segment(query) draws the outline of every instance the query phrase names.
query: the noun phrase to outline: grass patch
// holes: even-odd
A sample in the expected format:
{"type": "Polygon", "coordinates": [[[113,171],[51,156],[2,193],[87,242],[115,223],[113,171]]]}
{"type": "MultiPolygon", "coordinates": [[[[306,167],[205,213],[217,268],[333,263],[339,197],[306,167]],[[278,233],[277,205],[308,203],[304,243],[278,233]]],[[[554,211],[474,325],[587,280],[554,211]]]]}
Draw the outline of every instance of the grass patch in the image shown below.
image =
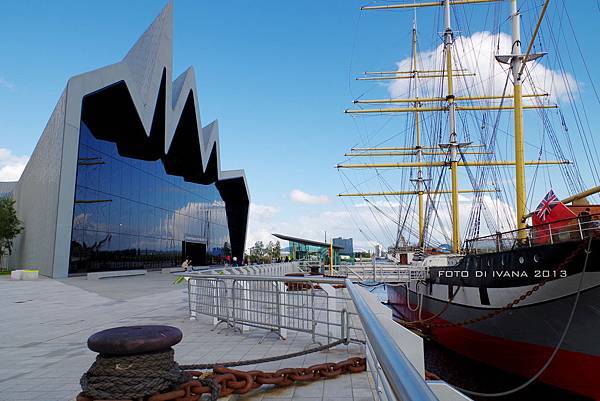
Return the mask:
{"type": "Polygon", "coordinates": [[[5,275],[10,275],[11,273],[11,271],[9,270],[0,270],[0,276],[5,275]]]}

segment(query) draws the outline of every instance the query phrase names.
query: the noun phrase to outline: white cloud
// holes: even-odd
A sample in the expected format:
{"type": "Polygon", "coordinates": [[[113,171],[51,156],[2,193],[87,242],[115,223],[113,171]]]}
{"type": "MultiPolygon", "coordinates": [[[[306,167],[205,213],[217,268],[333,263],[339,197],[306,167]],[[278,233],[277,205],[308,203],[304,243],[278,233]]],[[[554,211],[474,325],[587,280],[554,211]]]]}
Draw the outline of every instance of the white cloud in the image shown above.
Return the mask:
{"type": "Polygon", "coordinates": [[[9,149],[4,148],[0,148],[0,181],[18,181],[29,159],[29,156],[17,156],[12,153],[9,149]]]}
{"type": "MultiPolygon", "coordinates": [[[[328,239],[341,236],[354,238],[354,249],[373,250],[374,244],[379,243],[386,248],[395,242],[400,203],[396,201],[373,200],[369,203],[362,201],[347,204],[347,209],[340,204],[333,204],[326,210],[313,210],[297,215],[288,214],[287,209],[268,205],[251,204],[246,249],[258,241],[265,243],[278,240],[271,234],[280,233],[323,242],[326,230],[328,239]]],[[[498,202],[494,196],[484,196],[483,200],[492,219],[498,223],[502,231],[513,229],[515,212],[513,208],[502,202],[498,202]]],[[[450,242],[443,235],[451,236],[450,208],[448,203],[443,197],[437,205],[438,215],[432,237],[435,242],[444,243],[450,242]],[[440,229],[440,221],[444,228],[440,229]]],[[[472,205],[472,197],[460,195],[459,200],[461,235],[465,232],[472,205]]],[[[411,227],[412,237],[406,229],[404,236],[412,243],[416,242],[417,219],[414,203],[406,220],[406,228],[411,227]]],[[[482,216],[481,236],[489,234],[482,216]]],[[[402,210],[403,219],[408,208],[405,203],[402,210]]],[[[287,241],[280,241],[283,247],[287,246],[287,241]]]]}
{"type": "MultiPolygon", "coordinates": [[[[271,234],[278,233],[320,241],[324,240],[326,230],[328,239],[341,236],[354,238],[355,247],[371,249],[373,244],[364,238],[354,224],[352,217],[347,210],[334,209],[316,212],[303,213],[298,216],[290,216],[277,207],[257,204],[252,204],[250,208],[248,235],[246,248],[250,247],[259,240],[265,243],[278,240],[271,234]]],[[[282,247],[287,247],[287,241],[281,241],[282,247]]]]}
{"type": "MultiPolygon", "coordinates": [[[[278,233],[320,241],[324,240],[325,230],[329,239],[334,236],[351,236],[356,230],[349,213],[344,210],[329,210],[312,213],[304,213],[299,216],[292,216],[282,212],[280,208],[274,206],[257,204],[252,203],[250,207],[248,234],[246,248],[252,247],[258,240],[264,243],[278,240],[271,234],[278,233]]],[[[287,247],[287,241],[281,241],[282,247],[287,247]]]]}
{"type": "Polygon", "coordinates": [[[279,210],[279,208],[273,206],[267,205],[256,204],[252,203],[250,207],[250,215],[259,221],[264,221],[269,219],[273,217],[279,210]]]}
{"type": "Polygon", "coordinates": [[[325,195],[313,195],[302,191],[297,189],[293,189],[290,194],[290,198],[293,202],[312,205],[329,203],[329,198],[325,195]]]}
{"type": "MultiPolygon", "coordinates": [[[[414,203],[408,211],[408,203],[403,203],[401,210],[399,201],[372,200],[369,202],[359,201],[348,206],[352,216],[345,219],[347,223],[340,227],[342,235],[354,237],[355,247],[359,246],[371,250],[375,243],[380,243],[386,248],[394,243],[398,226],[399,214],[401,214],[405,229],[403,233],[404,238],[410,243],[415,243],[417,239],[418,220],[416,207],[414,203]],[[360,225],[360,230],[355,226],[360,225]]],[[[515,211],[510,205],[498,200],[493,196],[485,195],[482,199],[490,218],[498,227],[500,231],[508,231],[514,229],[515,219],[515,211]]],[[[450,204],[446,198],[441,198],[436,204],[437,214],[434,225],[435,229],[431,230],[430,240],[440,243],[451,243],[452,230],[450,204]]],[[[472,207],[472,197],[459,194],[459,224],[462,237],[466,231],[472,207]]],[[[489,231],[482,212],[480,236],[488,235],[489,231]]]]}
{"type": "Polygon", "coordinates": [[[0,77],[0,87],[2,87],[9,90],[9,91],[14,92],[16,89],[16,85],[2,77],[0,77]]]}
{"type": "MultiPolygon", "coordinates": [[[[494,58],[495,54],[505,55],[510,54],[512,42],[511,37],[505,33],[496,34],[484,31],[475,33],[470,36],[459,36],[455,37],[454,56],[456,69],[464,69],[471,73],[476,73],[475,77],[455,77],[455,94],[476,96],[496,94],[502,94],[506,80],[508,66],[499,64],[494,58]]],[[[532,93],[549,92],[554,100],[566,98],[568,89],[577,91],[577,84],[573,76],[549,69],[539,62],[529,62],[528,66],[532,79],[524,79],[523,94],[532,93]],[[532,80],[536,90],[532,85],[532,80]]],[[[444,67],[443,54],[443,43],[434,50],[421,52],[418,56],[419,69],[426,70],[440,70],[444,67]]],[[[420,86],[420,97],[431,96],[439,96],[441,79],[424,79],[420,86]]],[[[392,97],[405,97],[409,90],[410,80],[395,80],[388,87],[389,92],[392,97]]],[[[411,70],[412,59],[406,58],[397,63],[399,70],[404,71],[411,70]]],[[[510,80],[506,92],[512,95],[512,84],[510,80]]]]}
{"type": "Polygon", "coordinates": [[[246,248],[253,246],[258,241],[265,243],[276,240],[271,234],[281,232],[281,226],[274,220],[280,209],[274,206],[251,203],[249,211],[248,229],[246,243],[246,248]]]}

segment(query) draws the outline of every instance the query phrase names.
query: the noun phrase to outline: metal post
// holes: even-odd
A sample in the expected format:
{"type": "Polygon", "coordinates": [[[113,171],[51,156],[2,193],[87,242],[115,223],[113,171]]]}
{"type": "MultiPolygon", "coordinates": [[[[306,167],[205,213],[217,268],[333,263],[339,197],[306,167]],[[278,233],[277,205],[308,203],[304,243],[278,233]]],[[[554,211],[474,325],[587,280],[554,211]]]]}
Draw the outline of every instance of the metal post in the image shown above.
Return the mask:
{"type": "Polygon", "coordinates": [[[333,240],[331,240],[330,245],[330,275],[333,275],[333,260],[334,256],[333,249],[333,240]]]}
{"type": "Polygon", "coordinates": [[[578,226],[580,234],[580,238],[583,239],[584,237],[583,238],[583,234],[580,218],[577,219],[578,223],[578,226]]]}
{"type": "MultiPolygon", "coordinates": [[[[235,311],[236,307],[235,286],[237,280],[233,280],[231,284],[231,291],[230,295],[231,295],[230,299],[231,299],[232,306],[231,310],[232,316],[231,324],[235,329],[236,315],[235,311]]],[[[227,289],[227,285],[226,283],[226,287],[227,289]]]]}
{"type": "Polygon", "coordinates": [[[221,319],[221,312],[222,304],[219,292],[219,284],[218,280],[206,280],[207,293],[212,292],[214,295],[215,302],[214,303],[215,313],[214,311],[213,324],[218,325],[221,319]],[[214,282],[214,287],[213,285],[214,282]]]}
{"type": "MultiPolygon", "coordinates": [[[[192,296],[193,298],[192,291],[192,281],[190,278],[188,281],[187,279],[188,292],[188,296],[189,318],[191,320],[196,320],[196,313],[195,308],[196,307],[192,308],[192,296]]],[[[195,296],[194,299],[196,299],[195,296]]]]}
{"type": "Polygon", "coordinates": [[[278,333],[281,338],[285,338],[282,334],[282,316],[281,303],[280,294],[281,296],[280,287],[280,283],[274,283],[276,294],[276,299],[277,321],[277,329],[278,333]]]}
{"type": "Polygon", "coordinates": [[[312,324],[311,333],[313,343],[316,343],[316,321],[314,299],[314,286],[311,284],[309,291],[310,291],[310,295],[311,315],[312,324]]]}

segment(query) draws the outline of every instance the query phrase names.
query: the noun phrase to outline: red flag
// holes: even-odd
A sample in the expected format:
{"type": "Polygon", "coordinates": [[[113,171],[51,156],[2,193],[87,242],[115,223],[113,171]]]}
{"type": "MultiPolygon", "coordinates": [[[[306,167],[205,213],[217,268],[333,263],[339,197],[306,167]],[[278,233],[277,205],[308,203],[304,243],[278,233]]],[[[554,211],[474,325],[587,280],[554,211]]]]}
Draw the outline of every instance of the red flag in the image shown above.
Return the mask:
{"type": "Polygon", "coordinates": [[[578,217],[557,198],[552,189],[551,189],[542,200],[533,214],[532,219],[534,230],[534,242],[537,244],[550,243],[551,239],[550,235],[554,236],[560,232],[565,227],[573,224],[572,218],[578,217]]]}

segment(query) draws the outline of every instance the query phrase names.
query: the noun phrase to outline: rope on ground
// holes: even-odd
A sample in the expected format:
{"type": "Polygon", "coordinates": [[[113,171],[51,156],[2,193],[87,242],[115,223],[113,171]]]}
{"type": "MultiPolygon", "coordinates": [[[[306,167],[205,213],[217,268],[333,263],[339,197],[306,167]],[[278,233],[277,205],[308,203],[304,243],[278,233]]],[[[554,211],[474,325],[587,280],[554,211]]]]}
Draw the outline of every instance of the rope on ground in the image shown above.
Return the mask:
{"type": "MultiPolygon", "coordinates": [[[[341,339],[334,342],[324,345],[306,350],[293,353],[264,358],[241,361],[220,362],[207,364],[202,364],[180,365],[180,368],[184,370],[205,370],[212,369],[218,366],[225,367],[244,366],[272,362],[292,358],[326,350],[335,347],[335,346],[348,343],[348,339],[341,339]]],[[[364,343],[364,341],[354,339],[350,341],[364,343]]]]}

